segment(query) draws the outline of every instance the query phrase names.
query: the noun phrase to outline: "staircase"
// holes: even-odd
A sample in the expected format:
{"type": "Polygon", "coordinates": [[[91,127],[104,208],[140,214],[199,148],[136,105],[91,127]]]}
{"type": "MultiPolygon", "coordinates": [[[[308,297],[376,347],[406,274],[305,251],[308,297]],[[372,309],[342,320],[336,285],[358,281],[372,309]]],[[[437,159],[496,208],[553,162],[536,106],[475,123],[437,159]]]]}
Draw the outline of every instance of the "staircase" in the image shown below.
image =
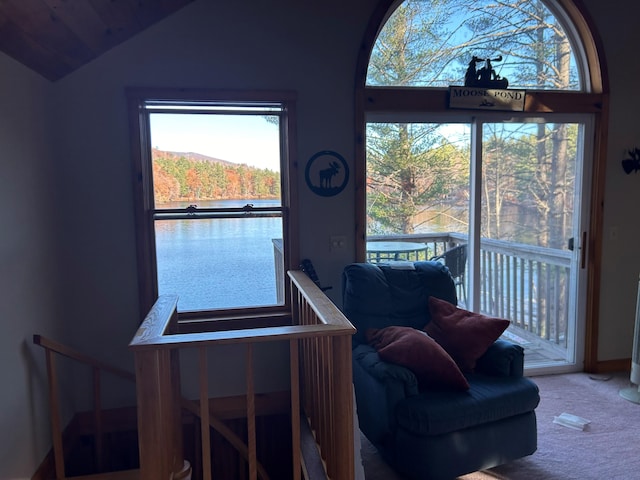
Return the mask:
{"type": "MultiPolygon", "coordinates": [[[[32,480],[65,479],[115,479],[165,480],[228,478],[295,480],[352,480],[354,472],[353,396],[351,370],[351,336],[356,330],[318,287],[302,271],[289,272],[292,309],[287,323],[281,326],[249,329],[181,333],[177,318],[177,296],[160,296],[129,345],[135,356],[135,374],[112,367],[54,341],[35,335],[34,343],[43,347],[46,353],[53,446],[49,471],[42,467],[32,480]],[[106,472],[113,457],[108,439],[116,434],[104,427],[114,425],[113,412],[101,409],[101,378],[105,373],[135,382],[137,405],[127,413],[136,432],[130,443],[138,455],[130,455],[130,464],[118,471],[106,472]],[[63,432],[60,419],[60,397],[56,359],[60,355],[85,364],[93,373],[94,411],[81,415],[76,427],[73,421],[63,432]],[[209,398],[208,350],[221,345],[233,345],[245,351],[245,395],[230,399],[226,406],[224,400],[209,398]],[[272,394],[257,394],[254,385],[254,349],[266,342],[282,342],[290,348],[290,391],[272,394]],[[197,399],[183,399],[180,376],[180,350],[192,349],[198,359],[197,378],[200,393],[197,399]],[[286,462],[282,462],[274,448],[282,445],[286,462]],[[77,459],[86,459],[93,469],[78,464],[77,459]],[[84,431],[87,424],[92,427],[90,433],[84,431]]],[[[128,442],[115,442],[121,447],[128,442]]]]}

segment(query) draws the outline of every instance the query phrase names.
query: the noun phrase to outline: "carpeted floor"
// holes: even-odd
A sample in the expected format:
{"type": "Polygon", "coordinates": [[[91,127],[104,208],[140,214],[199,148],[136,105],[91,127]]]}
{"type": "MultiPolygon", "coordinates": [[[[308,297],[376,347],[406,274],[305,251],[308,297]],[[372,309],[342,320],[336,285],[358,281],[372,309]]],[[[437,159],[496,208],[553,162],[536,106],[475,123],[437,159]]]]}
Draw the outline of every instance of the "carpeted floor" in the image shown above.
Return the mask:
{"type": "MultiPolygon", "coordinates": [[[[493,479],[512,480],[624,480],[640,479],[640,406],[619,397],[619,390],[630,386],[627,373],[608,375],[593,375],[578,373],[572,374],[532,377],[540,388],[541,402],[537,409],[538,433],[538,450],[533,455],[496,468],[459,477],[460,480],[489,480],[493,479]],[[583,432],[553,423],[554,418],[563,413],[570,413],[592,421],[583,432]]],[[[370,442],[362,435],[362,456],[366,480],[398,480],[402,478],[386,465],[370,442]]]]}

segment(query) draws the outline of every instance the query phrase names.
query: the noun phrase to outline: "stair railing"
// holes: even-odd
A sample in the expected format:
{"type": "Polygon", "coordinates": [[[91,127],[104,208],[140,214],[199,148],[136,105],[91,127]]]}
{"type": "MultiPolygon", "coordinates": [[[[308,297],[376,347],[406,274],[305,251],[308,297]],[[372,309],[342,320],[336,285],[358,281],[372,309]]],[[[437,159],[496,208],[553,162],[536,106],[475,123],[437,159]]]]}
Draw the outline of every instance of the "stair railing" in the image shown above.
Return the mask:
{"type": "Polygon", "coordinates": [[[292,295],[292,325],[238,330],[178,333],[177,312],[177,297],[170,295],[159,297],[129,345],[135,356],[136,384],[138,400],[138,425],[140,460],[140,479],[145,480],[169,480],[184,468],[185,461],[182,449],[182,433],[180,427],[180,378],[179,349],[197,349],[198,359],[199,409],[203,471],[203,480],[211,480],[210,445],[209,376],[207,370],[207,348],[222,345],[236,345],[243,349],[246,361],[245,378],[247,434],[246,450],[249,480],[257,480],[260,467],[256,453],[256,418],[253,355],[255,345],[266,342],[289,342],[292,457],[292,479],[313,478],[308,470],[309,460],[304,457],[301,445],[302,422],[308,422],[327,475],[334,480],[352,480],[355,471],[354,460],[353,395],[351,369],[351,337],[356,330],[329,299],[302,271],[289,272],[292,295]]]}
{"type": "MultiPolygon", "coordinates": [[[[87,355],[62,344],[39,335],[33,335],[33,343],[45,348],[46,361],[49,389],[49,401],[56,480],[62,480],[66,479],[64,450],[63,443],[63,432],[60,415],[60,407],[59,384],[56,356],[60,355],[89,366],[93,372],[93,413],[95,429],[95,460],[98,471],[102,469],[103,459],[102,436],[103,431],[101,397],[101,381],[102,373],[108,373],[127,380],[135,381],[135,375],[125,370],[106,364],[87,355]]],[[[97,476],[84,476],[83,479],[98,478],[97,476]]]]}
{"type": "MultiPolygon", "coordinates": [[[[354,473],[354,417],[351,366],[351,337],[356,330],[329,299],[302,271],[289,272],[292,296],[292,324],[276,327],[196,333],[178,333],[177,312],[177,297],[169,295],[159,298],[139,328],[130,345],[135,357],[135,374],[106,364],[61,344],[38,335],[34,335],[34,343],[45,348],[49,384],[51,420],[56,479],[66,479],[65,472],[56,355],[62,355],[88,365],[93,369],[94,414],[96,431],[96,464],[101,465],[102,411],[100,398],[102,373],[109,373],[136,382],[140,469],[117,473],[120,478],[139,478],[143,480],[184,479],[191,475],[191,467],[184,457],[182,431],[182,409],[188,410],[200,418],[203,480],[211,479],[210,426],[223,435],[248,462],[249,480],[268,479],[268,474],[256,458],[256,396],[254,384],[253,351],[257,344],[267,342],[288,342],[290,363],[290,388],[292,456],[292,480],[327,478],[335,480],[352,480],[354,473]],[[207,348],[231,344],[243,347],[247,364],[245,369],[247,441],[242,440],[211,414],[209,406],[209,381],[207,371],[207,348]],[[198,402],[181,397],[179,351],[186,348],[197,348],[199,396],[198,402]],[[308,437],[312,437],[315,447],[308,448],[308,437]],[[318,476],[316,465],[323,470],[318,476]]],[[[84,476],[82,480],[104,478],[99,474],[84,476]]]]}
{"type": "MultiPolygon", "coordinates": [[[[60,405],[59,378],[56,357],[61,356],[69,358],[92,369],[93,401],[94,408],[92,414],[94,421],[95,466],[99,473],[103,470],[103,461],[104,453],[102,437],[104,432],[101,399],[102,388],[101,379],[103,374],[107,373],[134,383],[136,379],[135,374],[123,369],[112,366],[58,342],[37,334],[33,336],[33,343],[40,346],[45,350],[46,363],[49,391],[49,399],[55,474],[57,480],[72,478],[80,480],[103,479],[107,474],[109,478],[126,480],[138,477],[139,470],[135,469],[105,474],[98,473],[79,477],[67,477],[62,425],[60,415],[60,405]]],[[[247,455],[247,447],[239,437],[222,422],[210,415],[209,424],[224,438],[246,459],[247,455]]],[[[200,413],[197,403],[181,397],[181,404],[183,409],[199,417],[200,413]]],[[[184,465],[174,476],[174,480],[187,476],[188,472],[184,465]]],[[[262,466],[258,464],[258,472],[262,480],[270,480],[262,466]]]]}

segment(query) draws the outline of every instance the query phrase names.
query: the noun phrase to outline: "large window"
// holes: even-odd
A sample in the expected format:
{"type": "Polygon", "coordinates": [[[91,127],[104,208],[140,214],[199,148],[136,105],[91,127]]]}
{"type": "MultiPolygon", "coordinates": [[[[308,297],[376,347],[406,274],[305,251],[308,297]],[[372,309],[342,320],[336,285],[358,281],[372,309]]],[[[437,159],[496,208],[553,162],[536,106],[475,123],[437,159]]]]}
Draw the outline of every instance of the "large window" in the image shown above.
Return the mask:
{"type": "Polygon", "coordinates": [[[136,149],[139,270],[143,310],[148,310],[159,294],[177,294],[180,318],[211,316],[257,316],[286,309],[287,303],[285,277],[291,258],[292,223],[290,181],[293,98],[286,94],[257,94],[185,92],[148,95],[136,90],[130,96],[135,121],[133,132],[136,149]]]}
{"type": "Polygon", "coordinates": [[[390,0],[382,2],[366,38],[374,38],[369,55],[361,56],[358,71],[362,73],[357,115],[362,121],[355,173],[362,186],[357,199],[359,237],[358,258],[377,263],[398,260],[438,260],[446,264],[455,275],[460,305],[471,310],[512,320],[508,334],[528,349],[527,361],[530,368],[582,369],[582,349],[594,350],[583,342],[589,298],[587,291],[589,257],[591,220],[601,221],[590,210],[599,202],[590,195],[595,144],[602,143],[602,132],[594,129],[602,112],[602,80],[591,42],[588,30],[570,0],[522,0],[514,1],[478,0],[390,0]],[[495,88],[525,90],[527,101],[520,112],[493,110],[483,103],[470,109],[449,108],[448,86],[475,86],[474,79],[489,75],[495,88]]]}
{"type": "Polygon", "coordinates": [[[404,0],[393,12],[380,33],[372,51],[367,73],[366,84],[373,86],[419,87],[448,87],[452,85],[462,85],[468,66],[481,67],[487,63],[500,78],[507,78],[510,88],[545,90],[584,90],[590,87],[584,73],[584,62],[578,61],[574,49],[579,49],[579,44],[570,38],[566,15],[552,2],[537,0],[498,1],[494,0],[404,0]]]}

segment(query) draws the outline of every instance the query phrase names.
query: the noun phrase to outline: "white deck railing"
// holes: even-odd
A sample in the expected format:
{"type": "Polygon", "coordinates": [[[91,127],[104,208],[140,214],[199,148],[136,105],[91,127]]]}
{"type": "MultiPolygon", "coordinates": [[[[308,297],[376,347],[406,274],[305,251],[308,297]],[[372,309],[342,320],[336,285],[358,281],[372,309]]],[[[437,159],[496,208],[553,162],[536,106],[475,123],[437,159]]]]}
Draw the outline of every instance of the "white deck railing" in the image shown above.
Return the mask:
{"type": "MultiPolygon", "coordinates": [[[[561,348],[566,348],[568,325],[569,296],[566,291],[570,278],[571,252],[491,239],[481,239],[480,248],[480,312],[487,315],[498,316],[509,319],[513,325],[561,348]]],[[[442,234],[420,234],[385,236],[369,236],[368,241],[405,242],[425,243],[426,249],[418,253],[418,260],[427,260],[457,245],[467,243],[466,235],[451,233],[442,234]]],[[[457,297],[462,298],[461,286],[457,297]]],[[[465,282],[470,281],[466,275],[465,282]]]]}

